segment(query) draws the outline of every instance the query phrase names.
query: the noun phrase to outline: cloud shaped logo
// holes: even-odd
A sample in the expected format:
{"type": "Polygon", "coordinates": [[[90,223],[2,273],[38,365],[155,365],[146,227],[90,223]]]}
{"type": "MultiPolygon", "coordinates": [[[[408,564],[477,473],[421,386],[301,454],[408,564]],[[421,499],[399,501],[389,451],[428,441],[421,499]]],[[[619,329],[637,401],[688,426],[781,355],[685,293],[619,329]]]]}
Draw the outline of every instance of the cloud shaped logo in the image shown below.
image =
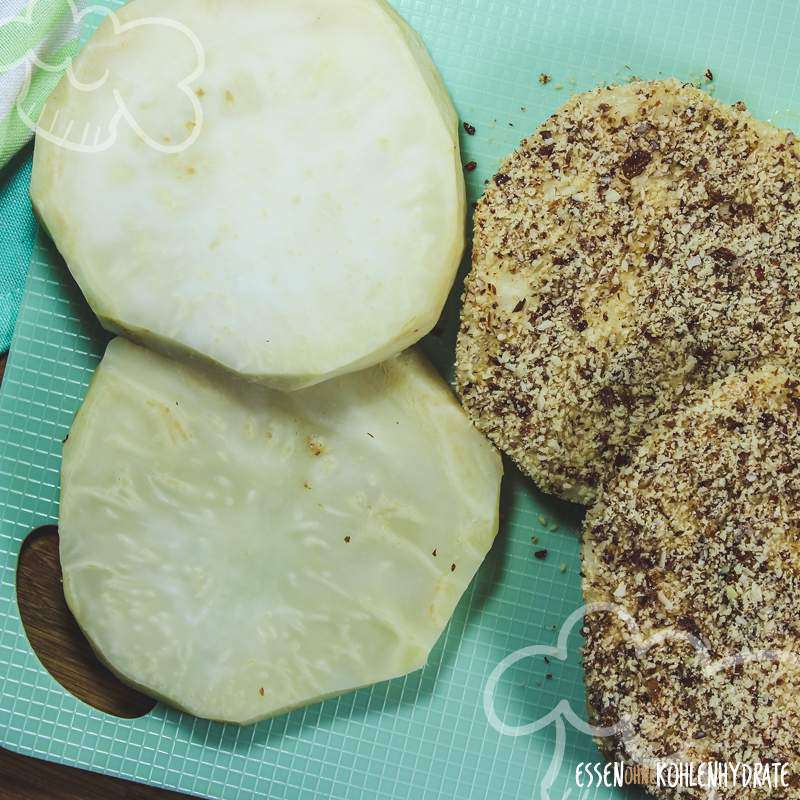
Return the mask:
{"type": "MultiPolygon", "coordinates": [[[[534,721],[518,725],[509,725],[499,718],[494,704],[497,688],[505,673],[521,661],[538,657],[565,662],[568,657],[568,640],[576,625],[581,625],[587,616],[594,613],[613,613],[623,622],[638,658],[642,657],[649,649],[669,641],[688,643],[698,655],[698,664],[705,678],[742,664],[767,661],[798,665],[800,661],[799,655],[789,651],[773,650],[754,651],[713,659],[706,645],[702,640],[685,630],[672,628],[663,629],[649,636],[643,635],[635,619],[623,606],[613,603],[598,602],[581,606],[569,615],[562,625],[555,646],[530,645],[509,654],[493,669],[484,686],[483,707],[488,723],[501,735],[513,737],[528,736],[553,724],[555,732],[555,745],[550,764],[541,781],[539,795],[542,800],[550,800],[550,791],[560,774],[566,746],[566,723],[580,732],[598,738],[619,736],[624,743],[632,763],[651,766],[653,761],[629,747],[634,732],[633,719],[620,719],[608,726],[593,725],[576,712],[568,699],[562,698],[554,707],[534,721]]],[[[682,753],[674,753],[660,761],[679,760],[682,753]]],[[[708,798],[714,798],[717,792],[709,787],[708,798]]],[[[562,795],[561,800],[569,800],[571,789],[562,795]]]]}
{"type": "Polygon", "coordinates": [[[78,6],[73,0],[65,0],[56,15],[49,0],[32,0],[19,15],[0,22],[5,34],[21,44],[22,54],[6,63],[0,62],[0,73],[13,77],[16,91],[15,109],[23,124],[37,135],[61,147],[81,153],[101,152],[110,148],[117,139],[121,123],[126,123],[146,145],[162,153],[179,153],[190,147],[200,135],[203,123],[203,107],[191,86],[205,71],[205,51],[196,34],[184,24],[168,17],[154,16],[124,20],[115,12],[101,5],[78,6]],[[129,95],[140,90],[142,82],[133,82],[130,75],[116,75],[112,66],[93,76],[85,70],[79,75],[74,60],[80,30],[95,28],[98,23],[106,27],[104,46],[124,45],[124,38],[136,35],[137,31],[158,29],[159,36],[172,38],[170,45],[175,51],[188,48],[191,53],[192,67],[183,75],[176,77],[169,88],[176,93],[176,101],[187,103],[190,119],[179,138],[159,137],[137,118],[129,95]],[[75,93],[96,94],[91,123],[65,117],[60,108],[51,108],[41,95],[42,76],[56,80],[63,74],[75,93]]]}

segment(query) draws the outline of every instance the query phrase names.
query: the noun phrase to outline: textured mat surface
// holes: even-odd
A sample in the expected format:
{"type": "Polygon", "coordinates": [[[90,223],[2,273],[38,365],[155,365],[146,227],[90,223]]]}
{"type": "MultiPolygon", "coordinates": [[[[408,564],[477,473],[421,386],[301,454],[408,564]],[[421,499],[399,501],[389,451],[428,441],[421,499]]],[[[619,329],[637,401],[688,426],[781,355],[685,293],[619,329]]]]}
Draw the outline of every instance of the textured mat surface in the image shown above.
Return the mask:
{"type": "MultiPolygon", "coordinates": [[[[583,715],[578,630],[567,637],[565,652],[545,659],[568,615],[580,606],[577,533],[581,511],[544,497],[510,468],[504,485],[502,534],[423,672],[350,694],[253,727],[241,729],[200,721],[159,705],[143,719],[121,721],[88,707],[65,692],[41,666],[24,636],[15,599],[15,568],[21,542],[31,529],[56,520],[61,444],[107,340],[49,243],[41,240],[36,248],[0,404],[0,744],[23,753],[214,798],[325,798],[502,799],[540,797],[610,797],[612,790],[580,792],[573,779],[577,763],[600,759],[590,738],[555,718],[530,735],[506,736],[488,723],[483,707],[483,689],[492,670],[506,655],[531,644],[541,648],[504,673],[495,702],[498,717],[509,726],[541,720],[564,699],[583,715]],[[547,549],[547,558],[535,558],[534,551],[547,549]]],[[[475,136],[463,135],[464,161],[477,160],[478,168],[468,176],[471,199],[476,199],[500,159],[573,92],[633,76],[697,79],[710,67],[717,96],[729,102],[742,98],[757,115],[793,127],[799,117],[800,4],[779,2],[662,0],[397,0],[396,6],[421,33],[444,76],[463,119],[477,128],[475,136]],[[543,71],[553,78],[545,87],[537,79],[543,71]]],[[[457,319],[457,285],[440,328],[424,346],[445,373],[450,372],[457,319]]]]}

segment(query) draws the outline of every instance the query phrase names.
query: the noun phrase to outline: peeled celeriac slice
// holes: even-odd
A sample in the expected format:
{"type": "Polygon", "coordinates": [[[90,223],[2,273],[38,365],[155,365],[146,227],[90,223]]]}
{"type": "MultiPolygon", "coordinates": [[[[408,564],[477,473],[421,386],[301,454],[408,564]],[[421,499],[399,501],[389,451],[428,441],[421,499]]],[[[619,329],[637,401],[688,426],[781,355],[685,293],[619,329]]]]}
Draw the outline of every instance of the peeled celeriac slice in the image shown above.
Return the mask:
{"type": "Polygon", "coordinates": [[[171,355],[198,354],[236,373],[279,389],[295,389],[375,364],[402,351],[433,329],[453,281],[464,246],[465,198],[455,110],[420,39],[383,0],[225,0],[134,0],[103,23],[48,101],[39,123],[31,188],[35,209],[104,327],[171,355]]]}
{"type": "Polygon", "coordinates": [[[497,531],[501,461],[492,447],[469,423],[448,388],[422,356],[411,351],[376,367],[288,395],[238,380],[223,381],[202,367],[184,365],[119,338],[110,343],[64,447],[60,517],[61,558],[67,603],[98,654],[125,681],[194,715],[244,724],[421,667],[490,546],[497,531]]]}

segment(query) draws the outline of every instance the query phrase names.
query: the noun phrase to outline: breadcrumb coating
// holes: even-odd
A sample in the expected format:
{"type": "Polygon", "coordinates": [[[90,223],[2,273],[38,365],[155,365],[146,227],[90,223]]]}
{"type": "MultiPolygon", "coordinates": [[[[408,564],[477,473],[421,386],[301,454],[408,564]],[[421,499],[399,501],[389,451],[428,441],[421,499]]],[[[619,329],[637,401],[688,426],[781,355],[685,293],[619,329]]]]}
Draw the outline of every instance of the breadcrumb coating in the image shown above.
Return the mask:
{"type": "Polygon", "coordinates": [[[602,88],[575,97],[549,119],[503,164],[476,208],[473,267],[466,283],[457,353],[457,385],[464,405],[479,427],[546,491],[583,504],[594,501],[599,486],[621,467],[660,415],[676,409],[689,391],[769,360],[795,368],[800,364],[800,150],[792,134],[751,118],[742,104],[725,106],[695,87],[668,80],[602,88]]]}
{"type": "MultiPolygon", "coordinates": [[[[665,416],[614,481],[608,484],[584,523],[583,586],[586,603],[615,603],[632,616],[644,641],[659,631],[694,636],[693,641],[670,638],[637,652],[635,637],[615,611],[595,612],[586,615],[584,660],[587,703],[593,723],[608,727],[627,719],[630,730],[598,741],[609,757],[634,764],[673,756],[680,761],[787,762],[790,788],[771,792],[730,786],[719,790],[718,798],[800,797],[800,501],[800,381],[777,366],[765,366],[754,372],[735,375],[695,393],[694,402],[674,415],[665,416]]],[[[676,789],[649,787],[661,798],[677,798],[676,789]]],[[[707,797],[699,787],[680,797],[707,797]]]]}

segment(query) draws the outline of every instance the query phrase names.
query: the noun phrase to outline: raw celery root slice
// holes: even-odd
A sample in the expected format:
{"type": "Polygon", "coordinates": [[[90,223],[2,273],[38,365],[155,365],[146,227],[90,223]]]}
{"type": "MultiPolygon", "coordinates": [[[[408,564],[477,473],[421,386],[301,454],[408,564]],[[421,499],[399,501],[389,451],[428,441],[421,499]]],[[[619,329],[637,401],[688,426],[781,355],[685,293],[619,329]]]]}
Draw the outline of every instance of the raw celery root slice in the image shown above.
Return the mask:
{"type": "Polygon", "coordinates": [[[31,191],[35,209],[105,328],[173,356],[198,355],[246,378],[291,391],[378,363],[410,346],[434,327],[453,282],[464,246],[465,200],[455,110],[435,68],[416,33],[382,0],[275,0],[256,4],[239,0],[134,0],[102,24],[75,63],[78,85],[67,75],[50,97],[39,126],[31,191]]]}
{"type": "Polygon", "coordinates": [[[375,367],[290,394],[237,380],[224,380],[204,366],[183,364],[119,338],[110,343],[64,447],[60,517],[61,557],[67,603],[98,654],[125,682],[197,716],[243,724],[421,668],[497,533],[501,462],[494,448],[471,426],[448,388],[421,355],[411,351],[375,367]]]}

